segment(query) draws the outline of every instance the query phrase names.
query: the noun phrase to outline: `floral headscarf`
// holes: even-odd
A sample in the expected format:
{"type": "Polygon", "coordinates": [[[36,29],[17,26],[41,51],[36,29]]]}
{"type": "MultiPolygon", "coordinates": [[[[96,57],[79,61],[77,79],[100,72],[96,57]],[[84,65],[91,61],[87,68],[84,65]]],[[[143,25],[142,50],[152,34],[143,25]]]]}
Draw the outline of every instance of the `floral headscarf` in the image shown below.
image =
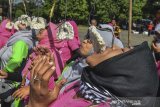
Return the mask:
{"type": "Polygon", "coordinates": [[[57,39],[59,40],[72,39],[74,38],[74,33],[73,26],[68,22],[66,22],[62,24],[59,29],[57,35],[57,39]]]}

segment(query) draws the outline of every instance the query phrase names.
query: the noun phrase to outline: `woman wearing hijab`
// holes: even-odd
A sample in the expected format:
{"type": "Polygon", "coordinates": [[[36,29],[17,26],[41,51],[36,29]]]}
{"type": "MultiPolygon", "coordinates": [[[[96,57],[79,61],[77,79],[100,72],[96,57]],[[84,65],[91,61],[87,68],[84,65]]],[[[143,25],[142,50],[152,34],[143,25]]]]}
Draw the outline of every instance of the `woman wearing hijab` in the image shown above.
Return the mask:
{"type": "Polygon", "coordinates": [[[0,49],[3,47],[11,36],[12,34],[13,36],[14,32],[13,23],[12,23],[7,19],[5,20],[3,20],[0,27],[0,49]]]}
{"type": "Polygon", "coordinates": [[[6,25],[9,20],[10,19],[6,19],[2,21],[0,27],[1,30],[0,31],[4,29],[5,29],[6,25]]]}
{"type": "MultiPolygon", "coordinates": [[[[52,66],[47,66],[48,70],[44,70],[42,65],[40,68],[43,70],[37,70],[36,68],[42,63],[39,62],[33,67],[32,71],[31,80],[32,80],[31,85],[31,92],[30,96],[29,107],[36,107],[34,106],[43,107],[64,107],[69,105],[71,107],[87,107],[91,106],[102,107],[128,107],[132,106],[137,105],[141,107],[154,107],[155,99],[152,97],[155,97],[157,93],[158,87],[158,77],[156,67],[152,53],[146,42],[132,49],[123,49],[116,47],[110,48],[106,48],[106,42],[103,38],[96,30],[97,29],[91,26],[91,37],[95,38],[95,41],[84,41],[81,46],[81,53],[85,53],[87,55],[93,49],[94,53],[86,58],[86,61],[89,66],[84,68],[82,74],[80,81],[73,81],[70,85],[65,87],[65,89],[61,88],[60,94],[57,98],[57,100],[52,100],[51,90],[46,89],[45,85],[51,76],[55,72],[49,68],[52,66]],[[122,102],[128,100],[134,102],[122,102]],[[98,42],[98,47],[97,45],[98,42]],[[37,76],[38,73],[38,78],[37,76]]],[[[38,59],[41,60],[43,59],[38,59]]],[[[66,78],[67,79],[70,77],[66,78]]]]}
{"type": "MultiPolygon", "coordinates": [[[[62,91],[65,86],[65,90],[62,92],[59,93],[61,93],[57,99],[58,100],[53,100],[54,102],[49,106],[52,107],[64,107],[69,105],[71,107],[85,107],[93,105],[91,104],[93,103],[88,100],[84,100],[86,99],[76,97],[78,91],[80,86],[79,81],[80,81],[80,77],[74,78],[73,80],[72,76],[73,77],[71,73],[71,77],[68,78],[72,79],[72,83],[71,80],[69,81],[71,82],[70,85],[67,77],[67,83],[68,85],[63,86],[61,91],[62,91]]],[[[90,41],[89,40],[85,40],[82,44],[81,51],[82,54],[87,55],[88,55],[89,51],[92,50],[92,45],[90,41]]],[[[108,103],[105,104],[103,103],[99,104],[98,103],[97,107],[110,107],[108,103]]],[[[81,75],[82,71],[80,67],[78,72],[77,70],[77,74],[79,72],[81,75]]],[[[47,105],[43,105],[43,102],[40,107],[48,107],[47,105]]],[[[33,106],[28,106],[31,107],[36,106],[36,105],[31,105],[33,106]]],[[[50,99],[48,95],[46,98],[48,97],[50,99]]],[[[74,69],[77,67],[72,68],[74,69]]],[[[46,102],[44,101],[43,101],[44,103],[46,102]]],[[[74,72],[76,73],[75,70],[74,72]]],[[[37,107],[38,106],[40,105],[37,105],[37,107]]],[[[37,82],[38,84],[38,81],[37,82]]],[[[37,91],[38,93],[38,90],[37,91]]],[[[44,91],[45,93],[45,90],[44,91]]]]}
{"type": "MultiPolygon", "coordinates": [[[[54,59],[56,66],[55,70],[56,72],[52,77],[49,82],[48,87],[50,90],[54,88],[55,84],[54,85],[54,81],[56,81],[61,74],[61,72],[64,66],[63,62],[59,53],[55,48],[54,45],[54,41],[53,37],[54,37],[56,33],[51,33],[51,29],[55,29],[56,27],[57,26],[55,24],[52,24],[52,27],[50,23],[47,29],[43,28],[39,31],[38,32],[36,31],[37,32],[36,37],[37,38],[39,42],[35,49],[35,51],[29,56],[31,57],[28,61],[23,71],[23,76],[27,78],[25,78],[26,80],[26,86],[23,87],[17,90],[13,95],[13,97],[17,98],[26,99],[26,98],[29,94],[30,89],[29,85],[30,79],[30,67],[32,64],[32,59],[33,59],[37,56],[41,54],[45,54],[50,53],[52,54],[50,55],[54,57],[54,59]]],[[[41,21],[38,21],[40,22],[34,25],[33,26],[34,29],[36,29],[36,25],[38,27],[42,26],[40,25],[41,21]]],[[[38,20],[42,20],[42,18],[38,18],[38,20]]]]}
{"type": "Polygon", "coordinates": [[[73,55],[78,53],[78,50],[80,46],[80,40],[78,34],[78,28],[75,22],[73,21],[65,21],[67,22],[63,22],[62,25],[59,26],[59,28],[57,27],[54,29],[50,29],[52,30],[52,34],[53,33],[57,32],[54,38],[54,43],[56,48],[59,52],[62,57],[64,65],[65,63],[66,65],[66,61],[68,63],[77,58],[76,54],[75,56],[73,55]]]}
{"type": "Polygon", "coordinates": [[[33,47],[33,45],[32,32],[27,29],[28,25],[29,27],[28,21],[29,17],[21,17],[20,22],[19,20],[18,28],[20,28],[20,30],[10,37],[6,44],[0,51],[0,61],[1,63],[0,68],[1,66],[0,75],[0,86],[1,84],[0,94],[2,103],[2,107],[9,107],[13,100],[11,96],[14,90],[17,86],[19,83],[17,82],[21,82],[21,72],[24,67],[26,60],[29,54],[29,53],[33,47]]]}
{"type": "Polygon", "coordinates": [[[69,60],[65,63],[68,64],[72,61],[74,61],[78,58],[81,57],[79,50],[80,42],[79,34],[78,29],[78,27],[75,21],[73,20],[69,20],[68,22],[72,25],[74,33],[74,37],[71,41],[70,39],[69,45],[70,44],[69,46],[71,46],[70,49],[72,49],[72,54],[70,59],[67,59],[69,60]]]}
{"type": "MultiPolygon", "coordinates": [[[[67,69],[67,72],[65,72],[67,67],[64,69],[64,74],[62,74],[62,78],[63,77],[67,78],[68,81],[66,86],[73,82],[73,81],[78,80],[80,79],[81,73],[84,67],[88,66],[85,61],[85,57],[83,58],[82,58],[74,62],[75,63],[71,62],[69,65],[73,67],[69,67],[71,68],[67,69]]],[[[18,97],[18,98],[20,97],[22,99],[27,95],[29,94],[29,87],[25,87],[27,88],[22,88],[16,91],[13,95],[14,97],[18,97]]],[[[92,48],[89,52],[87,52],[88,46],[90,49],[92,45],[87,45],[87,47],[82,47],[84,48],[79,50],[81,50],[81,55],[83,56],[87,56],[88,54],[92,54],[93,52],[92,48]]],[[[56,27],[55,25],[50,23],[49,25],[52,30],[57,28],[56,27]],[[53,26],[50,26],[51,25],[53,26]]],[[[41,40],[45,42],[42,43],[41,41],[39,42],[40,44],[41,45],[50,43],[47,41],[41,40]]],[[[109,40],[111,41],[107,44],[106,44],[108,47],[111,46],[112,40],[109,40]]],[[[51,85],[53,86],[48,89],[52,89],[54,85],[51,85]]],[[[60,63],[56,63],[56,65],[60,65],[60,63]]],[[[50,30],[48,28],[49,33],[51,33],[50,30]]],[[[31,65],[30,63],[27,63],[27,66],[29,65],[28,64],[31,65]]],[[[38,38],[41,37],[43,36],[38,36],[40,37],[37,36],[38,38]]],[[[110,37],[112,34],[113,33],[110,33],[110,37]]],[[[53,43],[51,44],[48,46],[53,45],[53,43]]],[[[56,32],[54,32],[52,33],[53,34],[53,33],[56,34],[56,32]]],[[[27,69],[23,70],[26,71],[27,71],[27,69]]],[[[51,37],[50,40],[51,41],[52,41],[51,37]]],[[[84,44],[86,44],[85,42],[84,40],[84,44]]],[[[115,41],[114,43],[117,45],[115,41]]],[[[42,33],[43,35],[45,34],[43,33],[42,33]]],[[[60,78],[59,81],[61,78],[60,76],[60,78]]],[[[28,68],[30,67],[28,67],[26,67],[28,68]]],[[[53,81],[52,82],[53,84],[53,81]]]]}
{"type": "MultiPolygon", "coordinates": [[[[54,78],[51,78],[48,86],[50,88],[48,89],[53,89],[54,85],[53,83],[57,80],[63,70],[65,63],[71,56],[71,54],[69,46],[74,50],[78,49],[79,45],[79,38],[77,32],[78,34],[78,29],[75,29],[76,32],[74,36],[74,39],[70,40],[64,40],[58,41],[56,35],[57,37],[57,34],[58,30],[56,25],[50,22],[47,29],[41,29],[37,36],[36,36],[39,42],[37,47],[44,47],[49,49],[49,53],[50,51],[53,55],[55,60],[56,66],[56,72],[54,76],[54,78]]],[[[28,94],[29,96],[29,86],[24,86],[26,87],[21,88],[14,93],[13,95],[14,97],[24,99],[28,94]]],[[[32,60],[30,59],[27,63],[24,70],[23,71],[23,76],[27,72],[29,67],[31,64],[32,60]]],[[[35,21],[33,18],[32,24],[33,23],[35,22],[35,25],[31,24],[36,27],[33,27],[35,30],[36,28],[41,26],[40,23],[36,23],[36,19],[35,21]]],[[[28,73],[27,76],[27,81],[30,80],[30,73],[28,73]]],[[[34,57],[36,56],[36,51],[34,54],[33,52],[31,56],[34,57]]],[[[75,27],[73,28],[77,27],[76,26],[74,22],[72,22],[75,27]]],[[[41,22],[39,17],[38,21],[39,20],[38,22],[41,22]]]]}

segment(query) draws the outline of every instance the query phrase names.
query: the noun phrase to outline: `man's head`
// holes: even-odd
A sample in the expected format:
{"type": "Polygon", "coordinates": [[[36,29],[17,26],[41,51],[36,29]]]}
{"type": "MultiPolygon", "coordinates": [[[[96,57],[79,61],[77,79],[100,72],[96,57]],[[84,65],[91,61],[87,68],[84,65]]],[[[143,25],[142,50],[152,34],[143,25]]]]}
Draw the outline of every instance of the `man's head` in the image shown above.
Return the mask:
{"type": "Polygon", "coordinates": [[[3,16],[2,19],[3,20],[7,19],[7,17],[5,16],[3,16]]]}
{"type": "Polygon", "coordinates": [[[114,27],[116,24],[116,20],[112,20],[111,22],[114,27]]]}
{"type": "Polygon", "coordinates": [[[92,19],[91,22],[92,27],[93,26],[97,26],[97,22],[96,19],[92,19]]]}

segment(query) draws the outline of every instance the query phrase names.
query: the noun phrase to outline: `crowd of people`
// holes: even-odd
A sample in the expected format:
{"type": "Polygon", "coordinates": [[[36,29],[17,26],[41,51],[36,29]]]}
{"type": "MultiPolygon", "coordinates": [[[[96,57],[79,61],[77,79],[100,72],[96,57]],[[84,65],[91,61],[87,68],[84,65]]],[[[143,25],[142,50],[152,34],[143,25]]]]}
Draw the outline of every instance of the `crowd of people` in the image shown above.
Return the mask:
{"type": "Polygon", "coordinates": [[[152,34],[152,36],[156,34],[159,21],[158,22],[157,17],[159,17],[160,15],[160,11],[159,9],[156,13],[156,18],[154,19],[141,19],[140,21],[140,19],[136,21],[133,22],[132,27],[132,33],[135,34],[141,34],[151,36],[152,34]]]}
{"type": "MultiPolygon", "coordinates": [[[[104,24],[98,25],[95,19],[91,20],[86,39],[80,42],[77,24],[72,20],[65,20],[58,24],[55,24],[51,22],[47,23],[45,19],[41,17],[30,17],[27,15],[21,15],[15,23],[8,19],[3,20],[0,26],[0,68],[1,66],[0,75],[0,102],[2,107],[154,107],[157,103],[156,97],[160,95],[158,94],[159,84],[159,79],[158,75],[160,68],[160,47],[158,46],[158,42],[153,42],[152,51],[146,41],[135,47],[125,48],[123,44],[114,31],[114,19],[112,23],[103,25],[104,24]]],[[[157,32],[157,37],[158,39],[159,32],[157,32]]]]}

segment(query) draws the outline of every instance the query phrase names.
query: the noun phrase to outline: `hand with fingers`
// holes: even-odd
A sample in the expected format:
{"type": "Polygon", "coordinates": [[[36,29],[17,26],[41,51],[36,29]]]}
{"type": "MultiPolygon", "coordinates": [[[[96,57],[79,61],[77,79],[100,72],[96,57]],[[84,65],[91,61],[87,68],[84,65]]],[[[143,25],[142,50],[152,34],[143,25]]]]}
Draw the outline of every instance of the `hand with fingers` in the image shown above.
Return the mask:
{"type": "Polygon", "coordinates": [[[6,79],[8,77],[8,73],[2,70],[0,70],[0,79],[6,79]]]}
{"type": "Polygon", "coordinates": [[[152,43],[152,47],[155,52],[159,53],[160,51],[160,47],[158,47],[154,44],[156,43],[152,43]]]}
{"type": "Polygon", "coordinates": [[[33,49],[35,53],[36,54],[32,54],[29,56],[31,63],[29,66],[29,68],[27,68],[25,72],[29,70],[30,71],[33,66],[33,63],[34,65],[37,61],[37,59],[38,59],[43,55],[45,55],[50,56],[51,54],[48,48],[40,46],[36,46],[38,47],[34,47],[34,49],[33,49]]]}
{"type": "Polygon", "coordinates": [[[29,86],[25,86],[23,87],[22,87],[16,91],[14,92],[12,96],[15,98],[20,98],[22,100],[26,98],[29,94],[30,90],[30,87],[29,86]]]}
{"type": "Polygon", "coordinates": [[[49,55],[40,55],[40,56],[36,58],[36,62],[35,59],[32,64],[31,73],[30,91],[29,100],[29,107],[46,107],[53,101],[58,97],[61,87],[65,82],[65,80],[60,81],[58,84],[56,84],[53,90],[49,90],[48,85],[49,81],[51,77],[55,71],[55,69],[54,58],[50,55],[52,54],[47,54],[49,55]]]}
{"type": "Polygon", "coordinates": [[[49,53],[49,49],[43,46],[38,46],[33,49],[37,56],[38,55],[46,55],[44,54],[49,53]]]}
{"type": "MultiPolygon", "coordinates": [[[[25,86],[25,81],[24,83],[22,82],[24,84],[21,84],[22,87],[16,91],[14,92],[12,96],[15,98],[20,98],[22,100],[28,96],[30,91],[30,87],[29,86],[25,86]]],[[[45,54],[39,53],[39,55],[34,58],[31,56],[29,56],[32,62],[29,68],[27,69],[30,71],[31,71],[35,63],[36,64],[38,60],[39,59],[43,56],[41,55],[43,55],[45,54]]],[[[52,59],[50,52],[46,49],[48,48],[41,48],[43,49],[43,53],[46,53],[47,56],[50,57],[50,61],[54,61],[53,57],[52,59]]],[[[24,78],[25,79],[27,74],[26,73],[24,78]]]]}

